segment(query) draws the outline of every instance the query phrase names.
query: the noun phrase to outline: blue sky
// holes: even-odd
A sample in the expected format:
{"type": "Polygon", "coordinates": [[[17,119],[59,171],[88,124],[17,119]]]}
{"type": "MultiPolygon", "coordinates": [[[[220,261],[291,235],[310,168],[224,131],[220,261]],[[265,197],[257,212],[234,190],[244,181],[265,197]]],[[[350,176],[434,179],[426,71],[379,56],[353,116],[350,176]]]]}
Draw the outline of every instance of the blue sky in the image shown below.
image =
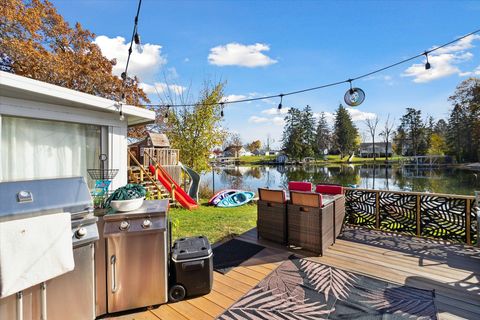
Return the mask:
{"type": "MultiPolygon", "coordinates": [[[[143,53],[133,52],[130,73],[139,76],[154,103],[158,101],[153,89],[173,93],[191,91],[194,99],[205,80],[227,81],[225,93],[231,99],[276,94],[351,78],[416,54],[480,28],[480,1],[211,1],[165,1],[143,0],[139,23],[139,32],[144,44],[143,53]]],[[[448,116],[450,105],[448,99],[458,83],[469,76],[480,76],[480,36],[470,38],[429,57],[433,68],[427,72],[423,68],[423,58],[353,83],[367,92],[365,103],[350,111],[360,130],[364,131],[363,119],[377,114],[383,123],[388,114],[398,120],[407,107],[420,108],[424,114],[440,118],[448,116]]],[[[119,66],[114,72],[119,73],[123,67],[132,30],[137,1],[68,0],[53,0],[57,9],[70,23],[79,22],[98,36],[96,40],[105,56],[118,58],[119,66]]],[[[264,142],[269,135],[279,143],[281,136],[283,115],[273,112],[279,101],[275,100],[229,105],[225,110],[224,127],[239,133],[246,143],[258,138],[264,142]]],[[[343,98],[347,84],[284,98],[284,107],[303,107],[308,104],[317,112],[333,113],[343,98]]]]}

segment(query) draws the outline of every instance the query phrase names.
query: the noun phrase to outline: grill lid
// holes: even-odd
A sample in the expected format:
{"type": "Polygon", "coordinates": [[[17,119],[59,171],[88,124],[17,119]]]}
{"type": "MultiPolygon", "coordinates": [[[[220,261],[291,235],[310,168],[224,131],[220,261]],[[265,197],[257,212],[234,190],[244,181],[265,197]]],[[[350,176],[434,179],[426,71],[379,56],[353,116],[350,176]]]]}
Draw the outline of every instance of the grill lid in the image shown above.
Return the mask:
{"type": "Polygon", "coordinates": [[[24,218],[34,216],[58,212],[65,212],[76,213],[91,210],[92,204],[92,200],[88,186],[83,177],[72,177],[70,178],[63,178],[2,182],[0,184],[0,221],[24,218]]]}

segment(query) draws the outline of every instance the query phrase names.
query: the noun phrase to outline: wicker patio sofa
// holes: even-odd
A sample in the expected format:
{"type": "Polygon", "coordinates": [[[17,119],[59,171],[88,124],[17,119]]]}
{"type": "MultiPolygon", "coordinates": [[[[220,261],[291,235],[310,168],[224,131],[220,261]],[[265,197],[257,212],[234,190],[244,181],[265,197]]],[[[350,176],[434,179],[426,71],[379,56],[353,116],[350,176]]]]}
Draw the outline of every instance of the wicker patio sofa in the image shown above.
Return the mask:
{"type": "Polygon", "coordinates": [[[287,242],[287,212],[286,195],[284,190],[275,190],[258,188],[259,199],[257,205],[257,234],[259,238],[268,240],[285,245],[287,242]]]}
{"type": "Polygon", "coordinates": [[[312,183],[308,182],[298,181],[290,181],[288,184],[288,189],[291,191],[298,191],[311,192],[312,190],[312,183]]]}
{"type": "Polygon", "coordinates": [[[317,185],[314,192],[322,194],[324,199],[329,199],[333,200],[334,204],[334,243],[340,234],[343,228],[345,216],[345,198],[342,186],[336,185],[327,185],[323,184],[321,185],[317,185]]]}
{"type": "Polygon", "coordinates": [[[330,200],[324,201],[321,194],[309,192],[290,191],[290,202],[287,206],[287,217],[288,225],[287,230],[288,240],[288,244],[297,247],[323,255],[326,249],[333,244],[334,234],[334,201],[330,200]]]}

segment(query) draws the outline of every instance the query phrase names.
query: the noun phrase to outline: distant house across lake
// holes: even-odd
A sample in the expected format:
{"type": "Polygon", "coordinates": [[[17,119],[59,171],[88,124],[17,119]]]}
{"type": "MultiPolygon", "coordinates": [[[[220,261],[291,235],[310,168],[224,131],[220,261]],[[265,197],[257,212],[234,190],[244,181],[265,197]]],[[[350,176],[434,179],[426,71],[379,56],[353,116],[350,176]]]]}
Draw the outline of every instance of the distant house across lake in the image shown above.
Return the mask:
{"type": "MultiPolygon", "coordinates": [[[[374,147],[373,143],[369,142],[370,143],[361,143],[360,146],[360,156],[366,158],[370,158],[374,157],[374,150],[373,152],[374,147]]],[[[378,157],[385,157],[386,143],[384,142],[378,142],[376,143],[375,144],[375,156],[378,157]]],[[[393,153],[391,143],[388,143],[387,152],[387,157],[391,157],[393,153]]]]}

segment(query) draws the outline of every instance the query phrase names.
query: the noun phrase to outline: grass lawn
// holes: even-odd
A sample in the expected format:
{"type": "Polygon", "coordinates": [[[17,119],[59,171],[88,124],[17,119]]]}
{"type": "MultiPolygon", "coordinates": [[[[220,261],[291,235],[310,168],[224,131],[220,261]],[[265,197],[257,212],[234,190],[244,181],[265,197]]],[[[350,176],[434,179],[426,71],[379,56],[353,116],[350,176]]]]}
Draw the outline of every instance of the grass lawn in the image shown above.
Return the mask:
{"type": "Polygon", "coordinates": [[[272,161],[276,159],[276,156],[274,155],[271,155],[267,156],[245,156],[239,157],[239,160],[241,164],[254,164],[263,162],[268,161],[272,161]]]}
{"type": "Polygon", "coordinates": [[[207,236],[209,240],[212,244],[229,235],[234,234],[240,234],[256,226],[257,208],[256,204],[249,204],[234,208],[219,208],[206,205],[207,200],[202,200],[199,209],[191,211],[181,208],[170,207],[170,217],[173,225],[173,240],[180,237],[203,235],[207,236]]]}
{"type": "MultiPolygon", "coordinates": [[[[338,163],[340,163],[347,162],[349,157],[350,156],[347,156],[342,159],[341,160],[339,155],[328,155],[326,160],[316,160],[321,163],[323,162],[338,163]]],[[[375,158],[372,158],[352,157],[354,158],[351,161],[351,163],[356,163],[373,162],[375,158]]],[[[391,157],[387,157],[389,161],[398,161],[403,157],[399,156],[395,156],[391,157]]],[[[383,162],[387,159],[384,157],[377,157],[376,160],[378,162],[383,162]]]]}

